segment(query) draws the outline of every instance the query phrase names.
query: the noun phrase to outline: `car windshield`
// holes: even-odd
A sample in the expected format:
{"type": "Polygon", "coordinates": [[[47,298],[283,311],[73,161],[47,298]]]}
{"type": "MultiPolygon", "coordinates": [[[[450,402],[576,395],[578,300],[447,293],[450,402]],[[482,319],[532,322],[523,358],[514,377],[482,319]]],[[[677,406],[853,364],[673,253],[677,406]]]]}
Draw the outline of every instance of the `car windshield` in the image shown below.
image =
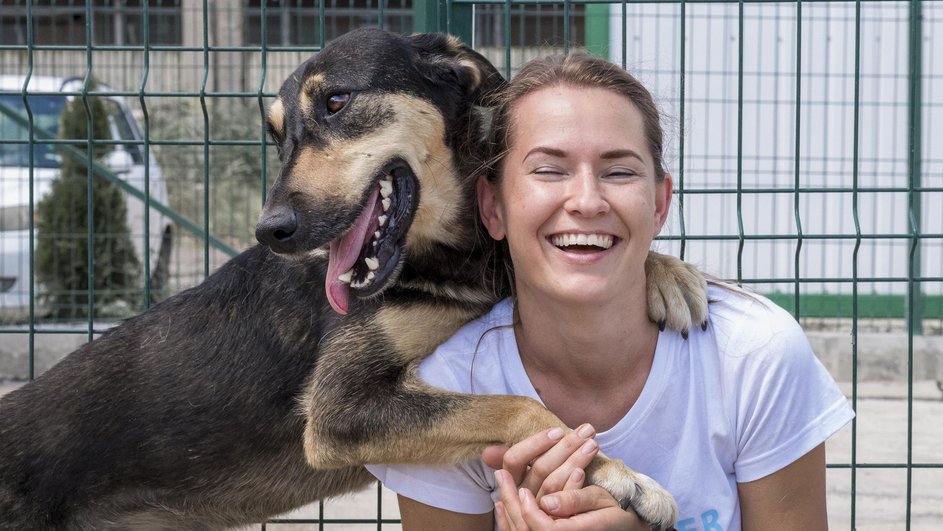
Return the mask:
{"type": "MultiPolygon", "coordinates": [[[[60,121],[60,116],[68,101],[65,95],[29,95],[28,100],[33,115],[34,133],[34,167],[51,168],[59,168],[59,156],[56,152],[55,145],[42,141],[46,137],[41,133],[48,133],[49,137],[57,138],[60,121]]],[[[27,115],[21,95],[16,94],[1,94],[0,104],[22,118],[24,122],[11,118],[5,112],[0,112],[0,166],[17,167],[29,167],[29,129],[26,123],[27,115]]],[[[136,140],[136,136],[130,122],[131,118],[127,116],[118,103],[108,98],[102,98],[105,107],[112,138],[124,140],[136,140]]],[[[124,145],[123,149],[130,154],[135,164],[142,164],[144,160],[142,146],[132,143],[124,145]]]]}
{"type": "MultiPolygon", "coordinates": [[[[29,167],[29,162],[29,128],[4,113],[0,113],[0,166],[29,167]]],[[[60,115],[67,102],[66,97],[59,95],[34,95],[28,97],[30,109],[33,114],[33,124],[36,129],[41,129],[55,137],[58,132],[60,115]]],[[[34,167],[55,168],[59,166],[59,158],[55,153],[52,145],[41,141],[38,134],[34,133],[34,167]]],[[[3,93],[0,97],[0,104],[27,120],[27,113],[20,95],[3,93]]]]}

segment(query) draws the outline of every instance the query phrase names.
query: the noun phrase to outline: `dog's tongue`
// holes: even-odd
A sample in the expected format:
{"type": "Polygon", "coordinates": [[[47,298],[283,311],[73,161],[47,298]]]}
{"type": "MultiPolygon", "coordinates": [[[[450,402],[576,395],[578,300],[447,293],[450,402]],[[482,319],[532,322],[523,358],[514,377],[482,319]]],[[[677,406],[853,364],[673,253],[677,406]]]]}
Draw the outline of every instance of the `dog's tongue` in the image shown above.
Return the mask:
{"type": "Polygon", "coordinates": [[[349,270],[354,264],[364,246],[364,242],[371,224],[377,217],[376,210],[378,206],[379,191],[376,187],[365,207],[350,229],[345,234],[331,242],[330,246],[328,267],[326,276],[325,287],[329,303],[336,312],[342,315],[346,315],[348,311],[349,293],[349,285],[338,280],[338,276],[349,270]]]}

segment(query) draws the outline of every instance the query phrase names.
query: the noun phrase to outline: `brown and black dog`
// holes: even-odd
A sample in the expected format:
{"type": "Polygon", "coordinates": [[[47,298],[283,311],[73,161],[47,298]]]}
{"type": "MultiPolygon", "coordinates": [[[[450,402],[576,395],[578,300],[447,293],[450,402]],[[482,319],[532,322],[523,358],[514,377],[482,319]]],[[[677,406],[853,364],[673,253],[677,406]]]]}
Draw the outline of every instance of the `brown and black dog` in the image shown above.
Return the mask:
{"type": "MultiPolygon", "coordinates": [[[[373,479],[361,465],[368,463],[453,463],[478,455],[487,444],[510,443],[561,422],[536,402],[522,397],[454,395],[423,384],[415,375],[418,362],[465,322],[482,314],[508,292],[494,254],[478,223],[474,205],[474,171],[480,164],[482,117],[476,107],[505,82],[488,61],[453,38],[433,33],[406,37],[365,29],[346,34],[300,66],[285,82],[267,118],[283,167],[258,224],[257,236],[262,243],[231,260],[200,285],[168,299],[77,350],[33,382],[0,399],[0,530],[215,529],[260,521],[312,501],[361,488],[373,479]]],[[[650,317],[675,329],[686,330],[706,320],[706,287],[700,274],[674,258],[652,254],[648,262],[650,317]]],[[[670,495],[620,463],[598,457],[589,471],[588,480],[607,488],[660,530],[673,524],[674,508],[670,495]]]]}

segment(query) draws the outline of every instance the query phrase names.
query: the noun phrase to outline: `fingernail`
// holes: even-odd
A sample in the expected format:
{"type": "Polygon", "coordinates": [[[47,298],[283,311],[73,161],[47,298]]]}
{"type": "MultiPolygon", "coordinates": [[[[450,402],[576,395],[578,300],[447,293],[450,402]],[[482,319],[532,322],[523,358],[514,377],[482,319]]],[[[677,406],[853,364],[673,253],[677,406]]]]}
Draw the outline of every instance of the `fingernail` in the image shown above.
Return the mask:
{"type": "Polygon", "coordinates": [[[524,488],[520,488],[519,491],[519,497],[521,502],[523,503],[526,499],[525,489],[524,488]]]}
{"type": "Polygon", "coordinates": [[[595,440],[590,439],[585,442],[582,446],[580,451],[584,454],[589,454],[595,451],[597,447],[597,444],[595,440]]]}
{"type": "Polygon", "coordinates": [[[594,428],[589,424],[583,424],[578,430],[578,435],[583,438],[587,438],[591,437],[594,433],[594,428]]]}
{"type": "Polygon", "coordinates": [[[502,486],[503,480],[503,475],[502,475],[500,470],[496,470],[494,473],[495,480],[499,488],[502,486]]]}
{"type": "Polygon", "coordinates": [[[548,438],[555,441],[563,438],[564,434],[561,428],[552,428],[548,433],[548,438]]]}
{"type": "Polygon", "coordinates": [[[584,472],[581,468],[577,468],[572,471],[570,478],[573,482],[582,483],[584,479],[584,472]]]}
{"type": "Polygon", "coordinates": [[[542,498],[542,501],[547,510],[554,511],[559,508],[560,504],[556,498],[552,496],[546,496],[542,498]]]}

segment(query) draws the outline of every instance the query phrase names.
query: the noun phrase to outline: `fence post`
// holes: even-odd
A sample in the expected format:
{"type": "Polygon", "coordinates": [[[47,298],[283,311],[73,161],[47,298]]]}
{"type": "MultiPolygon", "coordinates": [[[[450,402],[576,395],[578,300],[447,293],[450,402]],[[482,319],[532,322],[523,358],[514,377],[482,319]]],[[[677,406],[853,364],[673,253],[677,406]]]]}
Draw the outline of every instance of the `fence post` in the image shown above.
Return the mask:
{"type": "Polygon", "coordinates": [[[472,27],[473,9],[471,4],[463,3],[457,3],[452,0],[415,0],[413,4],[413,32],[445,32],[458,37],[467,44],[472,45],[472,27]]]}
{"type": "Polygon", "coordinates": [[[413,32],[430,32],[439,31],[439,0],[415,0],[413,4],[413,32]]]}
{"type": "Polygon", "coordinates": [[[585,45],[588,52],[599,57],[610,60],[609,38],[610,20],[610,4],[586,4],[584,24],[585,32],[585,45]]]}
{"type": "Polygon", "coordinates": [[[908,302],[906,312],[910,335],[922,335],[923,307],[922,287],[920,280],[922,269],[922,258],[920,237],[922,226],[922,184],[921,167],[922,145],[922,93],[921,89],[922,77],[922,0],[911,0],[909,4],[909,31],[908,114],[909,136],[908,171],[909,207],[908,212],[912,238],[910,253],[910,265],[908,273],[908,302]]]}

